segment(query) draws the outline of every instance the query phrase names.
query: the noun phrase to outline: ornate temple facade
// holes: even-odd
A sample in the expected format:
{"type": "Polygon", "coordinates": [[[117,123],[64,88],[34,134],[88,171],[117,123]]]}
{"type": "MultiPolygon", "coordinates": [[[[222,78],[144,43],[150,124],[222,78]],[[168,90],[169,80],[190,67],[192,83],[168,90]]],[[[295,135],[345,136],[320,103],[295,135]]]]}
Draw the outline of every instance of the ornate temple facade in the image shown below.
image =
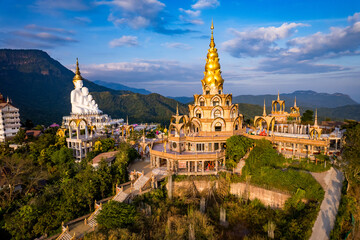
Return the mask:
{"type": "Polygon", "coordinates": [[[152,167],[165,167],[170,171],[180,174],[214,174],[221,168],[225,166],[225,144],[227,139],[232,136],[246,131],[242,127],[243,116],[239,112],[238,105],[232,103],[232,94],[225,94],[223,91],[223,85],[224,81],[221,74],[218,52],[215,46],[213,31],[214,28],[212,23],[211,28],[211,37],[205,67],[204,77],[201,81],[202,85],[202,94],[198,95],[194,95],[194,103],[189,105],[189,115],[180,115],[177,108],[176,114],[172,116],[169,127],[168,138],[161,144],[155,144],[150,151],[150,158],[152,167]]]}
{"type": "Polygon", "coordinates": [[[278,151],[288,157],[294,156],[302,158],[314,158],[314,154],[319,154],[321,153],[326,155],[339,154],[341,148],[343,133],[340,129],[336,128],[331,132],[323,133],[323,128],[318,125],[317,114],[317,109],[314,116],[315,120],[313,125],[307,124],[301,124],[300,109],[296,104],[296,97],[295,99],[293,107],[290,108],[290,113],[286,112],[285,107],[285,101],[280,99],[279,93],[277,99],[272,101],[272,107],[271,114],[267,114],[266,111],[265,100],[264,103],[263,116],[255,116],[254,123],[255,131],[252,131],[249,137],[254,138],[257,136],[264,137],[273,142],[273,144],[277,147],[278,151]]]}
{"type": "Polygon", "coordinates": [[[12,105],[12,103],[9,99],[8,97],[6,101],[1,93],[0,94],[0,142],[4,142],[9,139],[13,138],[16,135],[20,128],[20,118],[19,109],[12,105]]]}

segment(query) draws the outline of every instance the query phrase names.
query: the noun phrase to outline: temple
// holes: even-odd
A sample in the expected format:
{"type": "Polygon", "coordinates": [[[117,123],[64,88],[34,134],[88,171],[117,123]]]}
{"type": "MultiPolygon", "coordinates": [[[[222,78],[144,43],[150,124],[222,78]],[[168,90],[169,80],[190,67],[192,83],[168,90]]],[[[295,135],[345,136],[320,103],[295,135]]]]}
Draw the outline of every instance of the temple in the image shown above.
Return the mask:
{"type": "Polygon", "coordinates": [[[4,142],[15,137],[20,128],[20,120],[19,109],[14,106],[13,105],[10,99],[5,100],[2,94],[0,92],[0,142],[4,142]]]}
{"type": "Polygon", "coordinates": [[[314,121],[313,125],[301,123],[300,110],[296,103],[296,97],[294,101],[294,105],[290,108],[290,113],[286,112],[284,100],[280,100],[280,96],[278,92],[277,99],[272,101],[272,107],[271,114],[266,113],[265,99],[264,101],[263,116],[255,116],[254,121],[254,130],[249,130],[249,137],[254,138],[258,136],[262,138],[266,138],[272,142],[279,152],[288,157],[305,158],[314,159],[316,154],[322,153],[328,155],[339,154],[341,148],[343,133],[345,131],[336,128],[332,130],[318,125],[317,114],[317,109],[315,112],[314,121]]]}
{"type": "Polygon", "coordinates": [[[62,128],[58,129],[58,135],[65,136],[68,130],[68,138],[66,138],[67,144],[69,148],[73,149],[76,160],[80,160],[86,157],[87,153],[92,150],[92,147],[96,139],[106,132],[111,131],[117,126],[123,123],[124,119],[113,119],[109,116],[101,111],[87,88],[83,86],[83,79],[81,75],[78,60],[76,62],[76,68],[75,75],[73,79],[73,82],[75,89],[71,91],[70,97],[72,106],[70,116],[63,116],[62,128]]]}
{"type": "Polygon", "coordinates": [[[198,95],[194,95],[194,103],[189,105],[189,111],[188,115],[181,115],[177,109],[176,114],[172,116],[169,127],[168,138],[160,144],[155,144],[150,151],[150,159],[152,167],[166,167],[167,170],[180,174],[216,174],[220,169],[225,167],[225,144],[227,139],[232,136],[246,131],[242,127],[243,116],[239,112],[238,105],[232,103],[232,94],[225,94],[223,91],[223,85],[224,81],[221,74],[218,52],[215,46],[213,32],[214,26],[212,22],[211,29],[211,37],[205,67],[204,77],[201,81],[202,85],[202,94],[198,95]]]}

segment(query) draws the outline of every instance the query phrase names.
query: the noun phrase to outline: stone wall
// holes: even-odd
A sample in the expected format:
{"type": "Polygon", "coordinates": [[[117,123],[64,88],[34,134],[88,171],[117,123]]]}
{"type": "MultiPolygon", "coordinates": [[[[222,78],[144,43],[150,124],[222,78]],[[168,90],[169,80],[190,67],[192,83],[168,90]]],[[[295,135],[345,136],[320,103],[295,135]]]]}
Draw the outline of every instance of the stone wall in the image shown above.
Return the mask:
{"type": "MultiPolygon", "coordinates": [[[[230,193],[236,195],[240,197],[249,198],[250,200],[259,199],[264,205],[269,206],[273,208],[283,208],[285,203],[287,199],[291,197],[289,194],[270,190],[250,185],[249,184],[247,189],[246,183],[230,183],[230,193]]],[[[198,181],[189,181],[173,182],[173,196],[181,196],[184,190],[194,184],[197,190],[201,193],[205,190],[210,188],[215,184],[217,187],[217,181],[209,181],[202,180],[198,181]]]]}
{"type": "Polygon", "coordinates": [[[264,205],[269,206],[273,208],[283,208],[285,203],[289,197],[292,197],[288,194],[279,192],[266,189],[250,185],[248,185],[248,189],[246,189],[246,183],[232,183],[230,187],[230,193],[236,195],[240,197],[249,198],[250,200],[259,199],[264,205]]]}

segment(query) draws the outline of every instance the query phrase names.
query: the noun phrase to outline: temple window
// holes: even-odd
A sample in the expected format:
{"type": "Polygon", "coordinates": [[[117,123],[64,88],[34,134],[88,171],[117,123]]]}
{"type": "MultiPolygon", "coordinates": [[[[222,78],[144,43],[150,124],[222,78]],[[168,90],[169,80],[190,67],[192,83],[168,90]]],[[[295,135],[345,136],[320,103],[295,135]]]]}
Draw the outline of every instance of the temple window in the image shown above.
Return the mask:
{"type": "Polygon", "coordinates": [[[219,143],[214,143],[214,151],[215,151],[219,149],[219,143]]]}
{"type": "Polygon", "coordinates": [[[221,112],[218,110],[217,109],[214,113],[214,118],[221,117],[221,112]]]}
{"type": "Polygon", "coordinates": [[[200,101],[200,106],[205,106],[205,102],[204,101],[200,101]]]}
{"type": "Polygon", "coordinates": [[[204,151],[204,144],[202,143],[203,144],[198,144],[196,145],[197,151],[204,151]]]}
{"type": "Polygon", "coordinates": [[[201,113],[198,109],[198,111],[196,111],[196,116],[197,118],[201,118],[201,113]]]}
{"type": "Polygon", "coordinates": [[[228,106],[230,105],[230,101],[228,99],[226,102],[227,107],[228,106]]]}
{"type": "Polygon", "coordinates": [[[216,123],[215,127],[215,131],[221,131],[222,130],[222,126],[221,123],[216,123]]]}
{"type": "Polygon", "coordinates": [[[222,93],[220,89],[218,92],[220,95],[222,93]]]}
{"type": "Polygon", "coordinates": [[[213,102],[213,106],[218,106],[219,105],[219,101],[218,100],[214,100],[213,102]]]}
{"type": "Polygon", "coordinates": [[[210,93],[210,91],[208,90],[206,90],[206,95],[209,95],[210,93]]]}
{"type": "Polygon", "coordinates": [[[238,130],[238,124],[235,125],[235,130],[238,130]]]}

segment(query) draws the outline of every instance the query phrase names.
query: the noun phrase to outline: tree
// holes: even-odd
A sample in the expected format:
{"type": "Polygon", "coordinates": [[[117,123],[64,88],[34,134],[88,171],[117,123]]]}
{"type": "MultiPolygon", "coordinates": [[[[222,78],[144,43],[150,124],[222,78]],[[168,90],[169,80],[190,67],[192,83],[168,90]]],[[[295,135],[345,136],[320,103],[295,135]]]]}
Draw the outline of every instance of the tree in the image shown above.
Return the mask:
{"type": "Polygon", "coordinates": [[[243,136],[240,136],[236,135],[231,137],[226,141],[226,158],[227,158],[226,162],[226,166],[229,168],[234,168],[239,161],[243,157],[253,144],[253,140],[250,139],[243,136]]]}
{"type": "Polygon", "coordinates": [[[314,112],[311,110],[306,110],[303,114],[302,118],[301,119],[302,124],[312,124],[314,120],[313,118],[314,112]]]}
{"type": "Polygon", "coordinates": [[[137,218],[137,213],[135,207],[132,205],[119,202],[115,201],[111,201],[105,204],[104,204],[102,209],[98,215],[97,214],[96,219],[100,227],[108,229],[123,228],[127,227],[135,223],[135,222],[137,218]]]}
{"type": "Polygon", "coordinates": [[[26,133],[24,129],[20,128],[16,135],[15,135],[14,139],[13,139],[15,143],[20,144],[21,144],[25,141],[26,135],[26,133]]]}

